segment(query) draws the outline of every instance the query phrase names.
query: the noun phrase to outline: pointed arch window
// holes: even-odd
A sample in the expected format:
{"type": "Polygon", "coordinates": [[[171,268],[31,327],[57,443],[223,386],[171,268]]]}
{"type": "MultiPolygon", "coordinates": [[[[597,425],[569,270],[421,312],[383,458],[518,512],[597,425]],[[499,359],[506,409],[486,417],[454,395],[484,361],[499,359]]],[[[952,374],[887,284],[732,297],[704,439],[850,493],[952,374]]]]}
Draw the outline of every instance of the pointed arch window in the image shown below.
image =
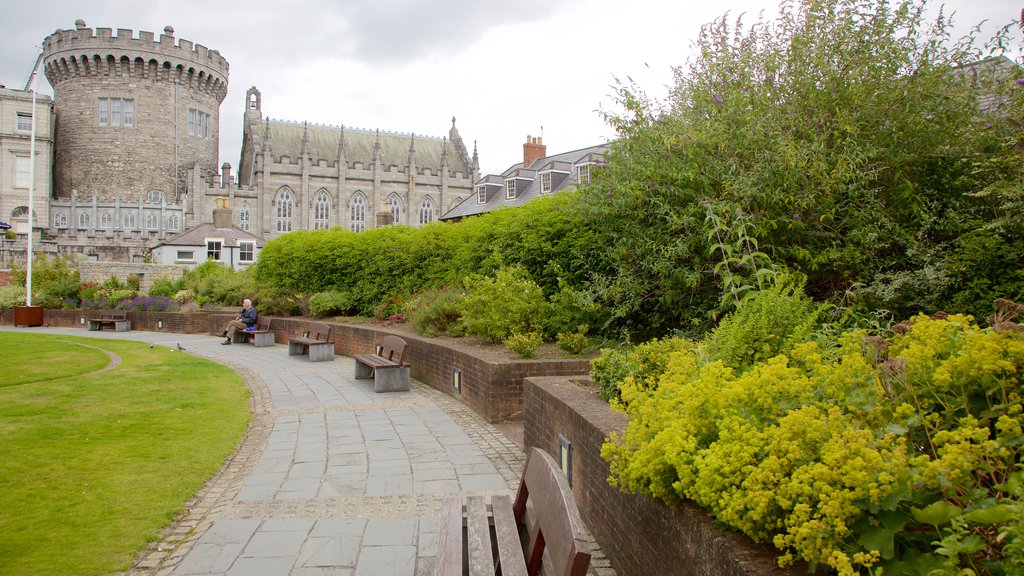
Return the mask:
{"type": "Polygon", "coordinates": [[[154,213],[148,213],[146,216],[146,228],[149,230],[157,230],[159,227],[159,218],[158,214],[154,213]]]}
{"type": "Polygon", "coordinates": [[[327,192],[321,189],[316,195],[313,204],[313,229],[325,229],[329,228],[330,222],[330,199],[327,192]]]}
{"type": "Polygon", "coordinates": [[[175,231],[179,230],[180,226],[179,217],[177,214],[173,214],[168,217],[167,222],[167,226],[168,230],[175,231]]]}
{"type": "Polygon", "coordinates": [[[113,227],[113,223],[112,216],[110,212],[101,212],[99,216],[99,227],[108,229],[113,227]]]}
{"type": "Polygon", "coordinates": [[[279,190],[275,199],[275,231],[280,233],[292,231],[292,217],[294,209],[294,200],[290,190],[286,187],[279,190]]]}
{"type": "Polygon", "coordinates": [[[350,227],[352,231],[361,232],[365,230],[366,218],[366,211],[367,205],[366,198],[361,193],[357,193],[353,198],[351,204],[351,208],[350,227]]]}
{"type": "Polygon", "coordinates": [[[247,201],[243,200],[241,205],[239,214],[240,222],[240,226],[243,230],[250,231],[251,229],[251,215],[249,205],[247,201]]]}
{"type": "Polygon", "coordinates": [[[78,216],[78,227],[82,229],[86,229],[90,227],[91,218],[89,212],[80,212],[78,216]]]}
{"type": "Polygon", "coordinates": [[[392,225],[398,225],[401,221],[401,202],[397,195],[392,195],[389,201],[392,218],[392,225]]]}
{"type": "Polygon", "coordinates": [[[63,211],[54,213],[54,226],[60,228],[66,228],[68,221],[67,214],[63,211]]]}
{"type": "Polygon", "coordinates": [[[126,230],[132,230],[136,228],[136,216],[134,212],[125,212],[122,216],[122,228],[126,230]]]}
{"type": "Polygon", "coordinates": [[[419,213],[419,224],[423,225],[433,221],[434,219],[434,208],[431,197],[426,196],[421,203],[419,213]]]}

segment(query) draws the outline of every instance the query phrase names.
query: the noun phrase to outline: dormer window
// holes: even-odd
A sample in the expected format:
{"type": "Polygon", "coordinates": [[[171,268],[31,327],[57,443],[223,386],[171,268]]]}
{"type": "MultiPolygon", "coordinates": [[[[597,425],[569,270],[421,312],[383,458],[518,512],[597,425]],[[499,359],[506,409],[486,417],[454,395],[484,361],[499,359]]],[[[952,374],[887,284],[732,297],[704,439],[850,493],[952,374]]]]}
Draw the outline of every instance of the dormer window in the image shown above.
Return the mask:
{"type": "Polygon", "coordinates": [[[486,186],[482,185],[477,186],[477,202],[480,204],[484,204],[486,201],[486,186]]]}
{"type": "Polygon", "coordinates": [[[543,194],[551,192],[551,172],[545,172],[540,174],[540,192],[543,194]]]}
{"type": "Polygon", "coordinates": [[[510,179],[505,181],[505,185],[506,199],[514,199],[516,196],[516,183],[515,179],[510,179]]]}
{"type": "Polygon", "coordinates": [[[578,183],[582,184],[586,184],[590,182],[590,164],[577,165],[577,179],[578,183]]]}

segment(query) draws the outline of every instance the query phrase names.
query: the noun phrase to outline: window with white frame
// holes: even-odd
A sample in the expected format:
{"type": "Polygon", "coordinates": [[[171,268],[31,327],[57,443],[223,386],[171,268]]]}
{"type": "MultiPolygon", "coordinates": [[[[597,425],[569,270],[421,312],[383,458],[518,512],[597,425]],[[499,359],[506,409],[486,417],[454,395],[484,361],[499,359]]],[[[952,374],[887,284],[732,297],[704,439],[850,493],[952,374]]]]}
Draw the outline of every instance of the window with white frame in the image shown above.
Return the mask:
{"type": "Polygon", "coordinates": [[[392,219],[392,225],[396,225],[400,223],[401,219],[401,204],[399,199],[396,195],[392,195],[390,199],[390,208],[392,219]]]}
{"type": "Polygon", "coordinates": [[[29,188],[31,181],[31,164],[29,156],[15,156],[15,173],[14,186],[17,188],[29,188]]]}
{"type": "Polygon", "coordinates": [[[509,179],[505,181],[505,185],[506,199],[514,199],[516,196],[516,183],[515,179],[509,179]]]}
{"type": "Polygon", "coordinates": [[[315,197],[313,205],[313,229],[325,229],[329,228],[330,218],[330,200],[326,191],[320,190],[315,197]]]}
{"type": "Polygon", "coordinates": [[[32,129],[32,114],[25,112],[16,112],[16,130],[24,132],[30,132],[32,129]]]}
{"type": "Polygon", "coordinates": [[[486,201],[486,185],[482,185],[477,187],[477,200],[478,204],[484,204],[486,201]]]}
{"type": "Polygon", "coordinates": [[[162,192],[158,190],[153,190],[147,193],[147,202],[153,204],[159,204],[162,202],[163,196],[162,192]]]}
{"type": "Polygon", "coordinates": [[[136,228],[136,216],[135,212],[125,212],[122,216],[122,228],[126,230],[131,230],[136,228]]]}
{"type": "Polygon", "coordinates": [[[193,250],[176,250],[176,260],[184,262],[194,262],[195,258],[193,250]]]}
{"type": "Polygon", "coordinates": [[[78,227],[81,229],[86,229],[90,227],[91,218],[89,212],[79,212],[78,217],[78,227]]]}
{"type": "Polygon", "coordinates": [[[275,230],[280,233],[292,231],[292,218],[294,205],[294,201],[291,193],[288,188],[282,188],[277,194],[275,201],[275,230]]]}
{"type": "Polygon", "coordinates": [[[146,216],[146,228],[149,230],[159,230],[159,215],[155,213],[148,213],[146,216]]]}
{"type": "Polygon", "coordinates": [[[54,222],[54,226],[58,228],[67,228],[68,220],[67,215],[64,211],[59,211],[54,213],[54,217],[53,218],[54,222]]]}
{"type": "Polygon", "coordinates": [[[545,172],[540,174],[540,192],[543,194],[551,192],[551,172],[545,172]]]}
{"type": "Polygon", "coordinates": [[[590,182],[590,178],[591,174],[590,169],[591,165],[589,164],[577,165],[577,179],[578,183],[585,184],[590,182]]]}
{"type": "Polygon", "coordinates": [[[240,208],[239,216],[240,222],[240,227],[244,230],[249,231],[251,228],[251,218],[250,209],[247,201],[242,201],[240,208]]]}
{"type": "Polygon", "coordinates": [[[223,245],[223,239],[207,239],[206,243],[207,245],[207,260],[220,261],[223,245]]]}
{"type": "Polygon", "coordinates": [[[134,100],[132,99],[102,97],[98,99],[98,123],[101,126],[118,127],[130,127],[134,126],[134,100]]]}
{"type": "Polygon", "coordinates": [[[180,226],[179,215],[175,214],[170,214],[167,219],[167,229],[171,231],[175,231],[179,230],[180,226]]]}
{"type": "Polygon", "coordinates": [[[99,226],[102,228],[112,228],[112,224],[113,220],[112,216],[110,212],[101,212],[99,215],[99,226]]]}
{"type": "Polygon", "coordinates": [[[367,203],[365,198],[361,193],[357,193],[353,198],[351,203],[350,226],[351,231],[360,232],[365,231],[366,211],[367,203]]]}
{"type": "Polygon", "coordinates": [[[250,263],[254,261],[255,247],[255,242],[251,241],[239,241],[238,245],[239,247],[239,262],[250,263]]]}
{"type": "Polygon", "coordinates": [[[433,221],[434,219],[434,207],[431,198],[428,196],[423,199],[421,203],[419,213],[419,224],[423,225],[433,221]]]}
{"type": "Polygon", "coordinates": [[[197,109],[189,108],[188,113],[188,135],[204,138],[208,137],[210,118],[210,114],[197,109]]]}

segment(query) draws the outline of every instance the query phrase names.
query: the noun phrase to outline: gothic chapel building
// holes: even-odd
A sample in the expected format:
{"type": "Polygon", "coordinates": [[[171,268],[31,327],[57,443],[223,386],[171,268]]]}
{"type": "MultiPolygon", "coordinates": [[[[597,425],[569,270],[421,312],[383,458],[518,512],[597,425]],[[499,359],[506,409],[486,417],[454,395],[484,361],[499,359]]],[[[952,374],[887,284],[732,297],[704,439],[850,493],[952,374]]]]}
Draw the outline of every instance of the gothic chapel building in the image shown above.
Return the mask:
{"type": "Polygon", "coordinates": [[[233,225],[268,239],[295,230],[341,227],[358,232],[389,224],[419,226],[433,221],[471,195],[480,168],[476,149],[470,157],[453,120],[448,135],[442,138],[274,120],[262,116],[260,91],[253,87],[247,91],[241,156],[236,180],[227,174],[227,165],[219,181],[205,187],[193,186],[193,211],[201,221],[208,220],[219,199],[232,208],[233,225]]]}

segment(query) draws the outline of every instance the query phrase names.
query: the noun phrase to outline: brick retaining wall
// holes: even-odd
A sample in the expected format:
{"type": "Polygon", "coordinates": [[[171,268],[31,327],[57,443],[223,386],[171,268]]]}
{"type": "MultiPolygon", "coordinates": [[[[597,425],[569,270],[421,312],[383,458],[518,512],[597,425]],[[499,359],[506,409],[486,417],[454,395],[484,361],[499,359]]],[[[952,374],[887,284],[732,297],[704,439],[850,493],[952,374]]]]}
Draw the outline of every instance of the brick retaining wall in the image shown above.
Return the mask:
{"type": "Polygon", "coordinates": [[[559,433],[572,444],[572,492],[584,521],[620,572],[634,576],[673,574],[684,576],[794,576],[807,574],[805,567],[781,569],[776,566],[774,549],[757,545],[742,535],[717,529],[709,515],[694,504],[684,501],[679,508],[669,508],[651,497],[621,493],[608,484],[609,466],[600,456],[601,445],[611,432],[624,430],[628,421],[625,415],[615,412],[593,391],[584,388],[563,377],[527,378],[524,385],[525,414],[524,419],[525,446],[539,446],[559,461],[559,433]]]}

